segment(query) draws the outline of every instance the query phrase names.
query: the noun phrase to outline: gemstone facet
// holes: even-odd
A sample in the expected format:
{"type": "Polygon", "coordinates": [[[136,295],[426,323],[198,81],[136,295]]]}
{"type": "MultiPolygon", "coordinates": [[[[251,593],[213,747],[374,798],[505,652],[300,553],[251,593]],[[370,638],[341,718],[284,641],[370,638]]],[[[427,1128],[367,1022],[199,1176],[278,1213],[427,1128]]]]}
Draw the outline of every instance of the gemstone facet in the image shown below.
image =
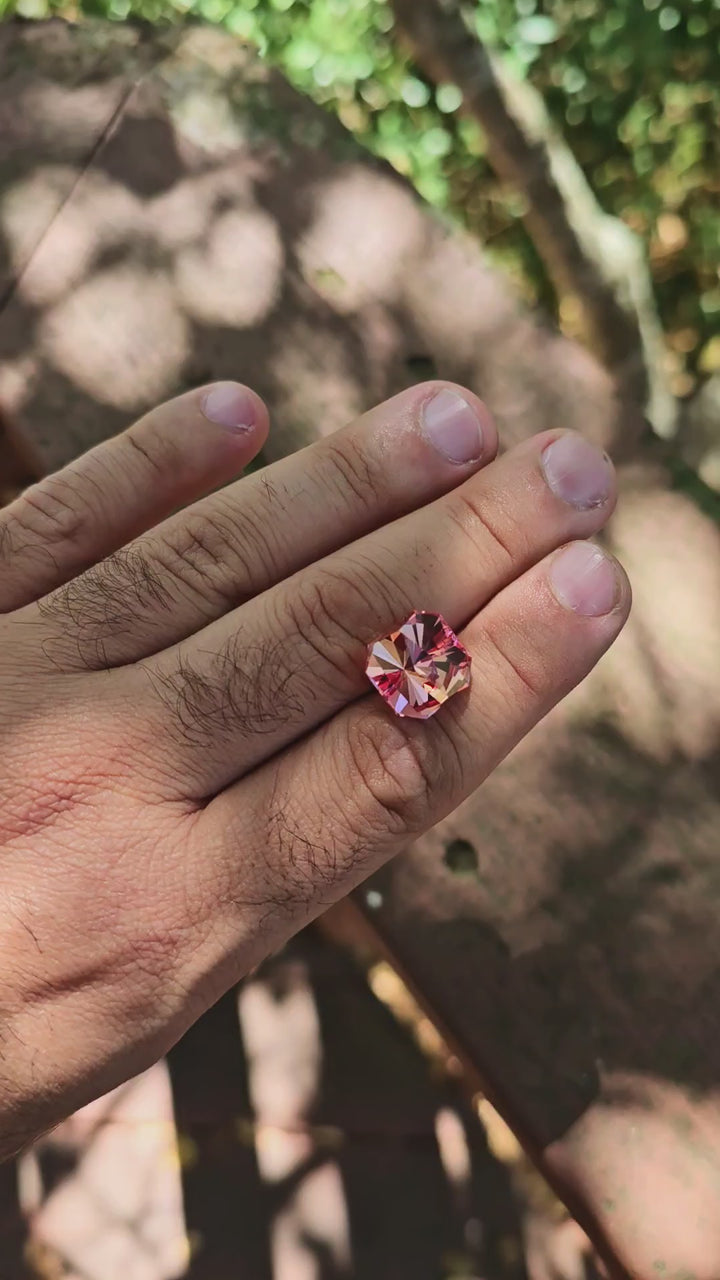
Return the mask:
{"type": "Polygon", "coordinates": [[[367,676],[375,688],[397,715],[427,720],[453,695],[469,687],[471,679],[471,657],[440,614],[415,610],[401,627],[368,646],[367,676]]]}

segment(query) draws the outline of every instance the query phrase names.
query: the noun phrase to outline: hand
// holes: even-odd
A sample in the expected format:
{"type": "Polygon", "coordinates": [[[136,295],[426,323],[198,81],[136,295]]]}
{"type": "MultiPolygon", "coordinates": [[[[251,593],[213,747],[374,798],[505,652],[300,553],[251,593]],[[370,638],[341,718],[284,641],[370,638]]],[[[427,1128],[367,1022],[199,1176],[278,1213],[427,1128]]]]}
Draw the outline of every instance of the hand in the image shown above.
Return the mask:
{"type": "Polygon", "coordinates": [[[622,627],[630,605],[627,581],[615,562],[581,540],[602,528],[615,502],[612,465],[579,437],[557,431],[534,438],[495,461],[496,433],[485,408],[471,393],[437,383],[415,387],[317,444],[169,515],[237,474],[264,444],[268,416],[257,396],[234,384],[220,384],[162,406],[122,435],[27,491],[0,515],[2,637],[0,867],[0,1150],[5,1156],[79,1106],[152,1063],[227,988],[285,939],[461,802],[544,714],[588,672],[622,627]],[[425,723],[396,718],[366,683],[366,642],[393,629],[417,606],[441,612],[473,655],[473,685],[425,723]]]}

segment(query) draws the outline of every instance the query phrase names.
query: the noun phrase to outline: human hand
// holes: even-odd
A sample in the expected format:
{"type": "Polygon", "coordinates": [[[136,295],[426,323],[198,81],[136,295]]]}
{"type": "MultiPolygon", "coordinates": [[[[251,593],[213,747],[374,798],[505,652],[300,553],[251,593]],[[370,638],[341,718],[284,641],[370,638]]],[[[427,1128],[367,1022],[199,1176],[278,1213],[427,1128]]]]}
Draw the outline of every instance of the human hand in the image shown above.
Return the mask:
{"type": "Polygon", "coordinates": [[[471,393],[432,382],[410,389],[333,436],[168,516],[169,512],[235,476],[263,445],[268,416],[258,397],[232,383],[190,393],[154,411],[129,431],[27,491],[0,515],[2,639],[0,817],[0,1154],[9,1154],[79,1106],[150,1064],[227,988],[294,932],[460,803],[549,709],[581,680],[620,631],[629,610],[629,587],[618,565],[586,542],[563,546],[602,528],[616,500],[612,466],[578,436],[548,431],[495,460],[496,434],[486,410],[471,393]],[[367,642],[401,624],[415,606],[441,612],[473,655],[473,685],[427,722],[399,720],[369,688],[364,672],[367,642]]]}

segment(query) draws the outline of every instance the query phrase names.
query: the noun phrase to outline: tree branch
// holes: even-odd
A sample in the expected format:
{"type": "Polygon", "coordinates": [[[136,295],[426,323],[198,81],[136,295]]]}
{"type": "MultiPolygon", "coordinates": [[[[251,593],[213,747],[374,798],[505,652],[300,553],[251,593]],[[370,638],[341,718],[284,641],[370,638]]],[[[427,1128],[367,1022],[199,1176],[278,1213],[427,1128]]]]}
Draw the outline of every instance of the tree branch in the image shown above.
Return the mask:
{"type": "Polygon", "coordinates": [[[453,82],[463,94],[463,110],[480,124],[486,137],[488,158],[501,179],[509,183],[526,198],[525,223],[559,295],[576,299],[585,340],[615,377],[619,391],[643,407],[658,434],[672,437],[677,426],[677,403],[666,384],[662,371],[663,341],[642,243],[621,220],[607,215],[599,205],[578,163],[550,120],[542,96],[529,85],[513,81],[499,63],[465,25],[455,0],[391,0],[398,33],[408,44],[419,66],[436,82],[453,82]]]}

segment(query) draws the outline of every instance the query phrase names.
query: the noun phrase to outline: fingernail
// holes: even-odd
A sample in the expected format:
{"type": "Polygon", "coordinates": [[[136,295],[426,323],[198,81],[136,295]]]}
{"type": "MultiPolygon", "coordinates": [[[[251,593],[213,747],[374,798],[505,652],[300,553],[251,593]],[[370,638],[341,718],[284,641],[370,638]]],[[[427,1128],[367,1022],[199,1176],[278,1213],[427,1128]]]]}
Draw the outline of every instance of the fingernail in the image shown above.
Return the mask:
{"type": "Polygon", "coordinates": [[[563,549],[552,561],[549,571],[549,579],[552,590],[561,605],[583,616],[596,617],[608,614],[617,603],[620,591],[620,583],[614,562],[610,559],[596,546],[587,542],[576,542],[563,549]]]}
{"type": "Polygon", "coordinates": [[[431,444],[447,459],[456,463],[465,463],[478,460],[482,456],[483,446],[481,425],[476,413],[465,399],[455,392],[444,388],[425,404],[423,413],[424,431],[431,444]]]}
{"type": "Polygon", "coordinates": [[[542,455],[542,464],[547,481],[554,494],[565,502],[582,510],[604,505],[612,492],[614,470],[609,458],[580,436],[575,434],[569,434],[561,437],[546,448],[542,455]]]}
{"type": "Polygon", "coordinates": [[[240,432],[250,430],[254,424],[255,416],[253,401],[246,389],[237,383],[229,382],[221,382],[212,387],[202,399],[202,411],[208,420],[218,425],[240,432]]]}

